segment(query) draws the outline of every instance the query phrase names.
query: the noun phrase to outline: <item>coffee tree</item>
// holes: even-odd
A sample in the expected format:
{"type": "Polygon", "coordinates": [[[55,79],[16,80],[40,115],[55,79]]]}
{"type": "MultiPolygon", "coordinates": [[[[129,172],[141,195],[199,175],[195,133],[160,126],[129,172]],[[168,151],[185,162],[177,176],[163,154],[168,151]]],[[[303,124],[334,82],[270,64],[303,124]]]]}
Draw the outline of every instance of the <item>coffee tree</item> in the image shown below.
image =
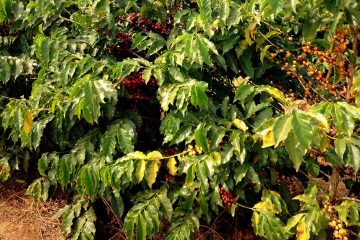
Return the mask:
{"type": "Polygon", "coordinates": [[[187,1],[167,0],[133,1],[103,0],[88,1],[52,0],[22,1],[0,0],[0,118],[1,122],[0,181],[21,175],[32,181],[27,192],[38,201],[46,201],[61,190],[67,192],[73,201],[59,213],[65,234],[72,239],[94,239],[96,216],[93,206],[97,199],[105,199],[119,219],[123,219],[123,229],[128,239],[146,239],[166,230],[166,239],[191,239],[202,221],[210,223],[223,208],[234,215],[242,211],[252,211],[251,223],[256,234],[267,239],[350,239],[359,237],[359,195],[360,141],[359,137],[360,103],[359,39],[360,7],[357,0],[317,0],[293,1],[251,0],[201,0],[187,1]]]}

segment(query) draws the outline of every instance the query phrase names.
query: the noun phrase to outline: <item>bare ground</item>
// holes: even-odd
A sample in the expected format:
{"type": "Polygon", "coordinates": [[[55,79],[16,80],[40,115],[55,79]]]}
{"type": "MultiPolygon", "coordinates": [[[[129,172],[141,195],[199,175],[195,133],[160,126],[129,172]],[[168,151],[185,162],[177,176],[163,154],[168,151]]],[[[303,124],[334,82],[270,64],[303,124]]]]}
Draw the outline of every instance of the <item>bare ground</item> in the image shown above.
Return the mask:
{"type": "Polygon", "coordinates": [[[18,189],[13,190],[0,185],[0,240],[58,240],[65,239],[62,232],[59,220],[53,219],[53,215],[61,208],[65,205],[65,202],[60,200],[52,201],[46,203],[36,204],[30,197],[25,195],[25,189],[17,190],[18,189]]]}

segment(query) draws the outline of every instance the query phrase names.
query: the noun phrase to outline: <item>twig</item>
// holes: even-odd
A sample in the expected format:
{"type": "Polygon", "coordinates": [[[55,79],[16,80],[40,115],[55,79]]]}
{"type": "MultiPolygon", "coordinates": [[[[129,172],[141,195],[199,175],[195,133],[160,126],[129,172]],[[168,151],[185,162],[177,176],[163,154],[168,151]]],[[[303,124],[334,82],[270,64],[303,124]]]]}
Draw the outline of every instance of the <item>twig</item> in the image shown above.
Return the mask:
{"type": "Polygon", "coordinates": [[[206,233],[210,231],[216,234],[220,239],[225,240],[219,233],[210,227],[204,225],[200,225],[200,227],[202,227],[208,229],[208,231],[198,237],[197,239],[202,239],[200,238],[206,234],[206,233]]]}
{"type": "Polygon", "coordinates": [[[342,197],[338,199],[342,200],[346,200],[358,202],[360,203],[360,199],[348,197],[342,197]]]}
{"type": "MultiPolygon", "coordinates": [[[[350,63],[349,66],[347,84],[347,89],[346,100],[349,101],[351,97],[350,91],[352,86],[352,83],[355,72],[355,63],[350,63]]],[[[353,33],[353,37],[354,37],[352,45],[352,50],[355,55],[357,55],[358,47],[358,27],[352,24],[351,29],[353,33]]]]}
{"type": "Polygon", "coordinates": [[[248,209],[252,211],[254,211],[254,208],[248,207],[244,205],[240,204],[236,202],[233,204],[235,204],[243,208],[248,209]]]}

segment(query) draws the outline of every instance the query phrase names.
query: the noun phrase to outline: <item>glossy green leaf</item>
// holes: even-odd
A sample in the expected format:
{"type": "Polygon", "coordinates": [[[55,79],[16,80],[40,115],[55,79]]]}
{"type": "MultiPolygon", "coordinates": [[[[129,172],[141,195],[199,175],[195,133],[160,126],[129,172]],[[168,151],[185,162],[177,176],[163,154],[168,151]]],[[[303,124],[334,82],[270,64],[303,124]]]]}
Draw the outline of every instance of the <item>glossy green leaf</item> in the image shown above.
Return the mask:
{"type": "Polygon", "coordinates": [[[203,124],[199,124],[195,131],[195,136],[196,144],[201,147],[204,151],[206,153],[210,152],[209,151],[207,135],[206,131],[203,124]]]}
{"type": "Polygon", "coordinates": [[[291,120],[292,120],[291,116],[287,115],[285,115],[283,116],[278,118],[275,123],[273,127],[273,131],[275,143],[275,147],[277,147],[280,143],[286,139],[291,129],[291,120]]]}
{"type": "Polygon", "coordinates": [[[294,134],[297,140],[302,146],[305,150],[306,149],[311,145],[314,129],[311,120],[311,118],[303,112],[296,110],[294,111],[293,112],[293,117],[291,123],[293,131],[294,134]]]}
{"type": "Polygon", "coordinates": [[[295,131],[290,131],[287,138],[285,142],[285,148],[289,155],[290,159],[293,163],[296,170],[297,171],[302,163],[304,159],[303,158],[306,152],[306,150],[297,138],[294,132],[295,131]]]}

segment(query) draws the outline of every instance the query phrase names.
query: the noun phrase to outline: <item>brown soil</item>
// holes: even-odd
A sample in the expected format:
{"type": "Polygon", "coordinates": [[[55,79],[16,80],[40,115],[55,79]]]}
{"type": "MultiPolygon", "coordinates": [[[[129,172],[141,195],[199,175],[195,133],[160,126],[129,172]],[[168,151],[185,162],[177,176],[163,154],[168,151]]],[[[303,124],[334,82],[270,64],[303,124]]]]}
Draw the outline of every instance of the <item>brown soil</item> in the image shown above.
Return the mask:
{"type": "Polygon", "coordinates": [[[65,239],[62,232],[59,220],[53,219],[53,215],[61,208],[65,205],[64,201],[57,200],[39,204],[35,203],[30,197],[25,195],[25,189],[17,190],[19,189],[13,190],[0,185],[0,240],[58,240],[65,239]]]}

